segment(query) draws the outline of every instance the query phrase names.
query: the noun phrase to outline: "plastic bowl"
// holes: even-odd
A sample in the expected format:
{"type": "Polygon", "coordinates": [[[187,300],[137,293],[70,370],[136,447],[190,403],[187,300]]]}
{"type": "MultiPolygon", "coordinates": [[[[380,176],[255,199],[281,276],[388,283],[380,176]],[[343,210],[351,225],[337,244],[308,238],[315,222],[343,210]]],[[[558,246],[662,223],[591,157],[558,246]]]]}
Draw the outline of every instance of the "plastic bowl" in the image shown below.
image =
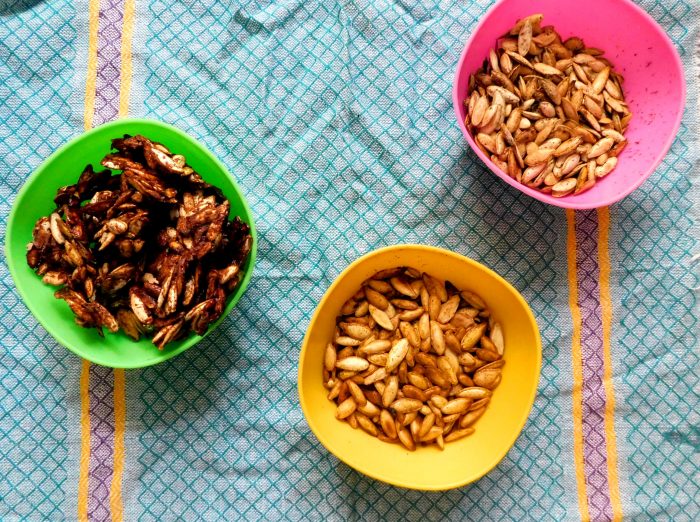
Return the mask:
{"type": "Polygon", "coordinates": [[[65,302],[54,297],[55,287],[45,285],[26,263],[26,245],[31,241],[34,224],[40,217],[48,215],[54,208],[53,200],[59,187],[75,183],[86,164],[90,163],[97,168],[103,156],[110,152],[111,139],[128,134],[142,134],[169,147],[174,152],[185,155],[189,164],[202,175],[205,180],[221,188],[231,204],[231,216],[237,216],[250,225],[253,244],[244,268],[245,274],[236,290],[229,296],[224,315],[210,326],[205,335],[211,332],[233,308],[245,291],[251,277],[256,255],[257,239],[252,214],[238,186],[223,164],[202,145],[175,127],[157,121],[137,119],[122,119],[95,128],[77,137],[57,150],[29,177],[16,198],[8,222],[6,240],[6,254],[8,266],[20,295],[29,309],[46,330],[61,344],[79,356],[98,364],[116,368],[135,368],[149,366],[169,359],[193,346],[204,337],[194,334],[169,344],[161,351],[144,337],[136,343],[121,332],[100,337],[95,329],[82,328],[75,323],[73,314],[65,302]]]}
{"type": "Polygon", "coordinates": [[[501,179],[525,193],[541,201],[560,207],[579,209],[595,208],[609,205],[625,197],[641,185],[654,171],[670,148],[680,125],[685,101],[685,84],[681,61],[671,41],[660,27],[646,12],[629,0],[592,0],[585,2],[574,0],[541,0],[535,3],[528,0],[501,0],[486,14],[469,39],[458,62],[453,89],[453,104],[459,125],[470,146],[483,162],[501,179]],[[577,195],[556,198],[524,186],[501,171],[477,146],[464,124],[465,116],[464,100],[467,96],[469,75],[480,67],[499,37],[508,31],[517,20],[534,13],[544,14],[543,25],[553,25],[562,37],[580,36],[588,46],[601,48],[625,79],[623,87],[627,102],[633,114],[626,135],[628,143],[615,170],[609,175],[597,181],[594,187],[577,195]]]}
{"type": "Polygon", "coordinates": [[[444,490],[462,486],[480,478],[499,463],[515,442],[527,419],[535,398],[541,366],[541,340],[532,312],[519,292],[496,273],[475,261],[452,252],[434,247],[415,245],[399,245],[383,248],[369,253],[350,264],[331,285],[321,300],[310,322],[300,354],[298,388],[302,410],[313,433],[332,454],[358,471],[373,478],[401,487],[424,490],[444,490]],[[335,418],[335,404],[327,399],[322,380],[323,351],[333,335],[335,320],[343,303],[359,289],[362,282],[380,270],[398,266],[409,266],[450,281],[459,288],[473,290],[485,299],[496,320],[502,324],[506,345],[504,370],[501,383],[494,393],[491,403],[484,414],[475,425],[475,433],[469,437],[446,444],[443,452],[435,447],[422,447],[411,453],[398,444],[385,443],[335,418]]]}

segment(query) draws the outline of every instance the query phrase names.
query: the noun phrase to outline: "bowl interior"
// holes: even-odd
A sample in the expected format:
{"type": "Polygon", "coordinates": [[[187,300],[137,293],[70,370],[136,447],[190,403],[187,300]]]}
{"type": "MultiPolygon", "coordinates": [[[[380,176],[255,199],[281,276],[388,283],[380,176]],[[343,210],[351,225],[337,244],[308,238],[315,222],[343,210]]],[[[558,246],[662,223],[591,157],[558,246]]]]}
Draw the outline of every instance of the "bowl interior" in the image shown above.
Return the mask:
{"type": "Polygon", "coordinates": [[[472,35],[458,64],[453,94],[455,108],[460,126],[472,149],[494,172],[507,182],[539,200],[562,207],[579,208],[593,208],[608,205],[624,197],[643,183],[656,168],[670,147],[680,124],[685,100],[685,85],[681,63],[676,50],[664,32],[648,14],[629,0],[592,0],[585,2],[554,0],[503,0],[492,8],[472,35]],[[495,47],[497,39],[513,26],[516,20],[535,13],[544,13],[543,25],[553,25],[562,37],[581,36],[588,47],[600,47],[625,79],[623,86],[627,101],[633,114],[627,133],[628,145],[621,154],[617,168],[608,176],[598,181],[593,188],[578,195],[556,198],[521,185],[500,171],[478,148],[464,125],[465,109],[463,102],[467,95],[469,75],[481,66],[490,49],[495,47]]]}
{"type": "Polygon", "coordinates": [[[112,122],[89,131],[68,143],[51,155],[29,178],[18,195],[9,218],[6,242],[7,262],[20,295],[37,319],[56,340],[81,357],[102,365],[121,368],[133,368],[151,365],[173,357],[198,342],[203,337],[194,334],[167,345],[161,352],[145,337],[136,343],[121,332],[100,337],[95,330],[82,328],[75,324],[73,315],[66,303],[53,297],[54,287],[44,285],[26,263],[26,245],[31,241],[34,224],[41,217],[47,215],[54,209],[53,200],[59,187],[75,183],[86,164],[90,163],[97,168],[101,160],[110,150],[111,139],[127,134],[142,134],[165,145],[175,152],[185,155],[189,164],[202,175],[205,180],[221,188],[231,203],[231,216],[237,215],[251,226],[253,246],[245,267],[245,275],[235,292],[229,297],[225,312],[219,320],[208,328],[209,333],[227,315],[244,292],[250,279],[255,258],[257,241],[251,212],[239,188],[224,166],[200,144],[178,129],[156,121],[127,119],[112,122]]]}
{"type": "Polygon", "coordinates": [[[438,248],[414,245],[401,245],[377,250],[355,261],[336,280],[327,291],[317,308],[308,328],[300,356],[299,371],[299,392],[302,409],[311,429],[323,445],[338,458],[368,476],[402,487],[426,490],[442,490],[457,487],[476,480],[493,468],[505,455],[522,430],[534,400],[539,377],[541,358],[541,342],[535,320],[527,304],[514,288],[494,272],[467,258],[438,248]],[[332,337],[336,317],[343,303],[360,287],[361,283],[379,270],[402,265],[409,266],[450,281],[461,289],[472,289],[485,298],[495,317],[503,326],[506,345],[503,377],[486,412],[476,425],[476,431],[472,436],[447,444],[444,451],[429,447],[410,452],[395,444],[384,443],[360,430],[354,430],[347,423],[336,420],[334,404],[326,398],[327,392],[322,383],[322,364],[324,348],[332,337]]]}

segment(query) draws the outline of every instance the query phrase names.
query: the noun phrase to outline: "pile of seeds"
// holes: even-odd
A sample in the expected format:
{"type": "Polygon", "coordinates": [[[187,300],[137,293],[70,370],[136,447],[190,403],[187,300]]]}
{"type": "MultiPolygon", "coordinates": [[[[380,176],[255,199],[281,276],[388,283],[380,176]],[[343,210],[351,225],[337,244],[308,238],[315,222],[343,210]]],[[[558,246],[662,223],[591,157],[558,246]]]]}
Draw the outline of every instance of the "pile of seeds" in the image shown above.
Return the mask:
{"type": "Polygon", "coordinates": [[[496,50],[492,49],[483,67],[470,77],[465,124],[481,149],[504,172],[522,184],[557,197],[580,193],[594,186],[597,179],[607,175],[617,166],[618,156],[627,143],[624,136],[631,114],[625,102],[622,87],[623,78],[613,68],[600,49],[586,47],[581,38],[573,37],[563,41],[552,26],[540,27],[543,15],[536,14],[519,21],[499,42],[496,50]]]}
{"type": "Polygon", "coordinates": [[[120,328],[137,341],[142,334],[153,336],[152,342],[160,348],[192,331],[201,334],[224,312],[227,297],[237,286],[252,243],[249,226],[237,218],[228,221],[230,203],[219,189],[205,182],[187,163],[183,156],[173,154],[163,145],[139,135],[111,141],[116,153],[107,155],[102,162],[103,166],[122,173],[113,174],[111,170],[94,171],[88,164],[76,184],[60,188],[55,199],[56,209],[50,216],[39,219],[33,231],[33,241],[28,245],[27,262],[48,285],[62,286],[54,295],[68,303],[79,325],[117,332],[120,328]]]}
{"type": "Polygon", "coordinates": [[[501,326],[493,321],[489,310],[481,297],[470,291],[459,291],[453,285],[411,268],[401,267],[381,271],[365,282],[360,290],[342,307],[333,340],[325,350],[323,377],[329,399],[337,402],[336,417],[386,442],[399,442],[411,451],[421,444],[436,444],[442,449],[446,443],[474,433],[473,424],[484,414],[494,389],[500,384],[503,364],[504,340],[501,326]]]}

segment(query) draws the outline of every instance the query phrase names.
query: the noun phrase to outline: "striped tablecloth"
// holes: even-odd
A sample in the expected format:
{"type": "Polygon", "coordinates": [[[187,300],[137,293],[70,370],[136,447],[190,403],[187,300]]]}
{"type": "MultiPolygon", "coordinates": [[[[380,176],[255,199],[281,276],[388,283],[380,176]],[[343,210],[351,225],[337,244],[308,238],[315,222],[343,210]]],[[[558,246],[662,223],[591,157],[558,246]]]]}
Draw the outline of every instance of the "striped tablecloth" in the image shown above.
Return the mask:
{"type": "Polygon", "coordinates": [[[260,234],[259,260],[249,290],[225,323],[197,347],[162,365],[137,371],[113,371],[80,360],[58,345],[33,319],[17,294],[2,257],[0,340],[0,520],[612,520],[698,520],[700,447],[698,344],[697,272],[689,260],[698,250],[698,73],[693,58],[700,16],[698,2],[647,0],[638,2],[669,32],[685,64],[689,95],[681,130],[663,164],[637,192],[610,208],[575,213],[541,205],[494,178],[469,151],[455,123],[449,98],[454,67],[466,37],[492,1],[369,1],[365,0],[252,2],[97,0],[4,0],[0,2],[0,228],[3,238],[10,206],[25,178],[53,149],[84,130],[127,114],[171,122],[202,141],[230,167],[251,203],[260,234]],[[295,364],[305,327],[322,292],[348,262],[376,247],[400,242],[431,243],[463,253],[492,267],[523,292],[537,316],[544,340],[544,359],[539,392],[531,417],[515,446],[495,470],[474,485],[443,493],[406,491],[368,479],[331,457],[310,433],[298,405],[295,364]]]}

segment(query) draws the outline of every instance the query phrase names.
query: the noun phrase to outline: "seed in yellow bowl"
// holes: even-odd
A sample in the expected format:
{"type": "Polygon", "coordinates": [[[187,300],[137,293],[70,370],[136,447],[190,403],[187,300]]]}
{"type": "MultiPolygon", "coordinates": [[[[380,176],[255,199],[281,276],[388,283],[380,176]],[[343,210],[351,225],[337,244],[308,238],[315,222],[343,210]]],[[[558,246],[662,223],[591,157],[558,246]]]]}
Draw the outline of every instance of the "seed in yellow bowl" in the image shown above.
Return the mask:
{"type": "Polygon", "coordinates": [[[340,379],[340,393],[332,398],[338,402],[337,417],[387,442],[396,442],[396,423],[412,425],[411,435],[415,445],[434,444],[444,450],[444,443],[470,435],[474,430],[462,430],[459,435],[446,439],[469,411],[483,409],[492,395],[482,396],[475,406],[472,400],[459,395],[473,384],[492,391],[500,384],[503,365],[504,341],[501,325],[490,318],[491,314],[483,297],[469,290],[459,291],[450,283],[408,267],[400,267],[398,274],[384,280],[377,273],[366,281],[349,302],[342,305],[340,316],[336,319],[339,331],[344,331],[353,341],[338,336],[328,346],[322,365],[325,388],[331,388],[340,379]],[[365,404],[369,399],[377,408],[384,407],[379,418],[344,414],[353,406],[345,396],[347,389],[356,404],[365,404]],[[399,319],[399,309],[418,310],[412,321],[399,319]],[[382,342],[382,353],[368,353],[366,348],[376,346],[382,342]],[[430,398],[422,390],[435,389],[430,398]],[[460,355],[465,355],[464,364],[460,364],[460,355]],[[491,336],[497,339],[501,347],[497,347],[491,336]],[[335,368],[327,363],[336,359],[335,368]],[[421,343],[420,329],[426,341],[421,343]],[[470,318],[466,329],[464,318],[470,318]],[[364,314],[364,305],[370,302],[364,314]],[[459,311],[460,318],[453,322],[459,311]],[[448,348],[446,338],[451,339],[448,348]]]}
{"type": "Polygon", "coordinates": [[[363,474],[398,486],[426,490],[451,489],[472,482],[493,468],[506,454],[521,431],[534,400],[539,375],[541,346],[536,323],[525,301],[511,285],[483,265],[452,252],[428,246],[398,245],[374,251],[357,260],[339,275],[322,298],[310,322],[300,355],[298,386],[301,408],[315,437],[334,455],[363,474]],[[366,295],[357,290],[362,288],[375,290],[389,301],[383,310],[392,322],[392,331],[379,326],[371,315],[366,295]],[[346,324],[363,324],[373,332],[354,346],[334,344],[337,337],[350,337],[346,324]],[[367,369],[355,371],[338,369],[334,364],[350,356],[367,360],[367,369]],[[445,350],[441,355],[434,350],[431,333],[439,339],[436,328],[442,333],[445,350]],[[399,365],[386,371],[392,349],[403,338],[401,345],[391,356],[399,365]],[[469,332],[477,338],[462,348],[462,337],[469,332]],[[347,415],[340,421],[335,414],[340,404],[344,404],[339,416],[347,415]],[[453,316],[451,308],[457,294],[459,301],[453,316]]]}

